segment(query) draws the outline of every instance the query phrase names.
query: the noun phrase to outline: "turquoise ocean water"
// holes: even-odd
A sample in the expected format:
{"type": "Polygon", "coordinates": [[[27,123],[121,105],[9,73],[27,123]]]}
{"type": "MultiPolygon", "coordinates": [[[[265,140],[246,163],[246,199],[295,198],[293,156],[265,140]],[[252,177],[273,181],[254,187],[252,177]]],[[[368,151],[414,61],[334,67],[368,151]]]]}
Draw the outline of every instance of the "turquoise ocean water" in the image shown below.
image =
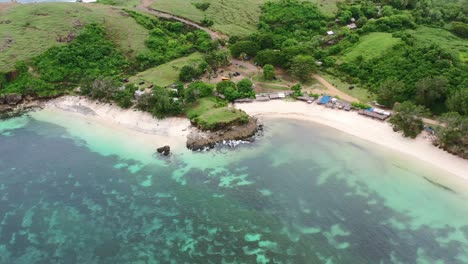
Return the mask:
{"type": "Polygon", "coordinates": [[[58,125],[68,122],[48,122],[47,117],[38,118],[33,115],[0,121],[0,263],[34,264],[43,263],[270,263],[468,263],[468,193],[465,188],[439,170],[326,127],[290,120],[266,120],[266,132],[255,143],[241,146],[234,150],[219,148],[209,152],[196,153],[181,151],[168,158],[142,157],[138,146],[118,148],[123,139],[111,131],[91,133],[58,125]]]}

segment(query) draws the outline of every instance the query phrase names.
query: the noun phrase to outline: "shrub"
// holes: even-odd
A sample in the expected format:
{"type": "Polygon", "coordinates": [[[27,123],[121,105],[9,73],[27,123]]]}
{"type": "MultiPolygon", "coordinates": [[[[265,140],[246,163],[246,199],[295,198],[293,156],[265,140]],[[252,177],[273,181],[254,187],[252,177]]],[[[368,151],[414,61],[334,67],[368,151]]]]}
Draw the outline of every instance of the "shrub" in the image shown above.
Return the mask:
{"type": "Polygon", "coordinates": [[[200,81],[196,81],[196,82],[190,84],[186,90],[185,91],[185,99],[189,102],[195,102],[197,99],[205,97],[210,96],[213,94],[213,86],[209,84],[200,81]]]}
{"type": "Polygon", "coordinates": [[[263,68],[263,78],[266,80],[273,80],[275,76],[275,71],[274,66],[270,64],[266,64],[263,68]]]}
{"type": "Polygon", "coordinates": [[[192,4],[198,9],[202,11],[206,11],[210,6],[210,3],[202,2],[197,2],[192,4]]]}

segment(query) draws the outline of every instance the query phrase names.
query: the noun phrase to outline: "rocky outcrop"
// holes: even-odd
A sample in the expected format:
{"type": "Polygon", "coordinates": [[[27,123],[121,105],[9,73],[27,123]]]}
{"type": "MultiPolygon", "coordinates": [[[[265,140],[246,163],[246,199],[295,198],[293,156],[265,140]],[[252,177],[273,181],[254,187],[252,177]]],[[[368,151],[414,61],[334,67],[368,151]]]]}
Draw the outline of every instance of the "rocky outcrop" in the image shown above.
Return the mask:
{"type": "Polygon", "coordinates": [[[166,146],[161,147],[157,149],[157,152],[165,156],[168,156],[170,153],[170,146],[166,145],[166,146]]]}
{"type": "Polygon", "coordinates": [[[194,128],[192,132],[188,135],[186,144],[187,148],[195,151],[204,149],[209,148],[213,148],[216,144],[224,141],[237,140],[242,140],[251,141],[257,132],[262,126],[258,124],[256,118],[250,117],[249,122],[243,125],[238,125],[232,126],[216,132],[204,131],[194,128]]]}
{"type": "Polygon", "coordinates": [[[0,104],[4,104],[12,106],[13,104],[13,106],[18,104],[22,101],[23,97],[19,94],[12,93],[14,94],[8,94],[0,96],[0,104]]]}

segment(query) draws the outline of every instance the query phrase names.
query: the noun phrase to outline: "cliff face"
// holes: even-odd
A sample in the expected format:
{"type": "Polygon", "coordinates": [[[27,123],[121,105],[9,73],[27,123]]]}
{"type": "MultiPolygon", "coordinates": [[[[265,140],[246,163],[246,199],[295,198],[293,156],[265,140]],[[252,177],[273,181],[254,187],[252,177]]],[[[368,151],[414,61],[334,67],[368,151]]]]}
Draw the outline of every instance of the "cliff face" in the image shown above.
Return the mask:
{"type": "Polygon", "coordinates": [[[187,142],[186,144],[187,148],[195,151],[207,148],[213,148],[215,144],[223,141],[224,140],[253,140],[253,136],[257,133],[257,131],[262,129],[262,125],[259,125],[256,118],[250,117],[248,123],[241,125],[236,125],[230,126],[214,132],[208,131],[202,131],[196,128],[187,136],[187,142]]]}

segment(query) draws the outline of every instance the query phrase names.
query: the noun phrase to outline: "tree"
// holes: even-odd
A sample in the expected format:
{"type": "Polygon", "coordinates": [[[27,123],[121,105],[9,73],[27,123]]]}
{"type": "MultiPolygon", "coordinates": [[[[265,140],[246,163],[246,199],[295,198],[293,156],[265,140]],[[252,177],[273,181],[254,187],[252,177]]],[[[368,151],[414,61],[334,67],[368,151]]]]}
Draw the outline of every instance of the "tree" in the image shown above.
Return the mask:
{"type": "Polygon", "coordinates": [[[429,108],[433,107],[436,102],[444,99],[447,90],[448,84],[449,86],[448,80],[444,77],[427,77],[420,80],[416,84],[416,102],[429,108]]]}
{"type": "Polygon", "coordinates": [[[89,87],[90,88],[84,88],[85,92],[87,91],[90,97],[94,99],[109,99],[118,91],[118,87],[116,82],[110,77],[105,77],[103,78],[98,78],[93,81],[89,87]]]}
{"type": "Polygon", "coordinates": [[[230,64],[230,57],[228,52],[223,50],[216,50],[218,51],[213,51],[205,55],[205,60],[213,69],[217,69],[221,67],[226,66],[230,64]]]}
{"type": "Polygon", "coordinates": [[[216,87],[216,91],[220,94],[225,94],[225,90],[230,87],[234,89],[234,90],[238,89],[236,88],[236,84],[230,80],[224,80],[226,81],[222,81],[218,83],[217,83],[216,87]]]}
{"type": "Polygon", "coordinates": [[[177,115],[182,113],[182,106],[180,102],[170,97],[168,91],[164,88],[159,87],[155,86],[151,94],[145,94],[140,97],[137,104],[137,108],[143,111],[149,112],[154,116],[158,118],[163,118],[167,116],[173,115],[177,115]]]}
{"type": "Polygon", "coordinates": [[[185,91],[185,99],[189,102],[195,102],[197,99],[205,97],[210,96],[213,94],[213,86],[209,84],[200,81],[196,81],[196,82],[191,83],[185,91]]]}
{"type": "Polygon", "coordinates": [[[197,77],[197,71],[194,67],[187,65],[186,65],[182,67],[179,74],[179,80],[182,82],[189,82],[193,80],[193,79],[197,77]]]}
{"type": "Polygon", "coordinates": [[[462,38],[468,38],[468,24],[461,22],[453,22],[451,31],[455,34],[462,38]]]}
{"type": "Polygon", "coordinates": [[[468,118],[459,114],[455,112],[443,114],[442,119],[446,126],[441,126],[436,129],[437,140],[436,143],[451,153],[461,156],[463,158],[468,159],[468,118]]]}
{"type": "Polygon", "coordinates": [[[275,76],[275,71],[274,66],[270,64],[266,64],[263,68],[263,78],[266,80],[273,80],[275,76]]]}
{"type": "Polygon", "coordinates": [[[446,104],[447,108],[451,111],[460,113],[462,115],[468,115],[468,88],[464,87],[462,87],[462,88],[456,91],[451,95],[449,97],[446,102],[446,104]]]}
{"type": "Polygon", "coordinates": [[[256,43],[252,41],[239,41],[229,47],[230,51],[233,57],[237,58],[243,53],[244,53],[249,56],[255,56],[260,49],[259,45],[256,43]]]}
{"type": "Polygon", "coordinates": [[[394,79],[387,79],[381,86],[378,91],[377,95],[377,99],[378,103],[382,104],[389,107],[393,107],[393,105],[397,102],[401,102],[407,99],[405,95],[406,91],[404,82],[394,79]]]}
{"type": "Polygon", "coordinates": [[[314,72],[315,72],[316,68],[315,60],[311,56],[305,55],[296,55],[292,60],[291,66],[290,70],[293,76],[297,78],[301,81],[304,82],[310,79],[310,75],[314,72]]]}
{"type": "Polygon", "coordinates": [[[416,105],[409,101],[406,101],[400,104],[396,104],[394,108],[395,113],[390,119],[389,121],[393,126],[394,131],[402,131],[404,136],[414,138],[423,130],[424,126],[421,117],[425,115],[428,111],[422,106],[416,105]]]}
{"type": "Polygon", "coordinates": [[[292,92],[292,96],[295,98],[296,98],[303,95],[302,90],[301,84],[299,83],[297,84],[292,86],[291,88],[292,92]]]}
{"type": "Polygon", "coordinates": [[[245,78],[243,79],[237,83],[237,89],[239,93],[240,98],[248,98],[253,97],[255,96],[255,92],[253,90],[253,84],[249,79],[245,78]]]}

